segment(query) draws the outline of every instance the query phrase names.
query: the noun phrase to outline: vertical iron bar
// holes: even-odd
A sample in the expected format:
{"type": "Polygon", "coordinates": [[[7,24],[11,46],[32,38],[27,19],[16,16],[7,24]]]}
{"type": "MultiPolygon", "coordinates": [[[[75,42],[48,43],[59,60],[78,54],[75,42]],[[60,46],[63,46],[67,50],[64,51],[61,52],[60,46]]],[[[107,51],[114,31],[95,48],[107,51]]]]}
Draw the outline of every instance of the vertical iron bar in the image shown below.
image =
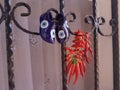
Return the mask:
{"type": "MultiPolygon", "coordinates": [[[[66,64],[65,60],[66,56],[66,50],[64,49],[66,45],[66,43],[62,44],[61,45],[61,52],[62,66],[62,83],[63,89],[61,90],[68,90],[67,80],[66,69],[66,64]]],[[[64,0],[59,0],[60,6],[60,13],[64,14],[64,0]]]]}
{"type": "Polygon", "coordinates": [[[63,4],[65,3],[64,0],[59,0],[60,4],[60,13],[64,14],[65,5],[63,4]]]}
{"type": "Polygon", "coordinates": [[[13,57],[11,56],[13,56],[12,45],[12,40],[11,36],[12,30],[10,26],[11,25],[10,20],[11,22],[10,13],[11,8],[10,5],[10,1],[12,0],[6,0],[4,1],[5,5],[4,4],[5,8],[5,13],[6,17],[5,21],[6,35],[6,43],[7,47],[6,45],[7,53],[7,57],[8,71],[8,76],[9,90],[14,90],[15,86],[13,80],[14,75],[13,70],[13,60],[12,62],[13,57]]]}
{"type": "Polygon", "coordinates": [[[119,90],[119,42],[118,29],[118,0],[111,0],[112,7],[111,5],[112,9],[112,19],[113,17],[116,21],[116,26],[111,28],[113,29],[111,30],[115,31],[116,29],[116,33],[114,34],[112,39],[113,43],[113,80],[114,80],[113,82],[114,86],[113,84],[113,90],[119,90]]]}
{"type": "Polygon", "coordinates": [[[99,60],[98,53],[98,32],[97,34],[98,30],[98,26],[99,28],[97,17],[98,19],[98,10],[97,6],[98,8],[97,4],[98,0],[93,0],[93,14],[95,21],[94,26],[95,24],[94,37],[94,65],[95,79],[95,90],[99,90],[99,63],[98,58],[99,60]]]}

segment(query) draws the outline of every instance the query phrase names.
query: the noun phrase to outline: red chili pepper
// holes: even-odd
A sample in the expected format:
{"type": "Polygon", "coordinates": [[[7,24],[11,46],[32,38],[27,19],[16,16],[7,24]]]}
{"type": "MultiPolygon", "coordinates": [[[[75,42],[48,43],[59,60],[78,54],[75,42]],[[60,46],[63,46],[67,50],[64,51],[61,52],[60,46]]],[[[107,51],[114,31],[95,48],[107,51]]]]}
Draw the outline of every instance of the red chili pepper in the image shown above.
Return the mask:
{"type": "Polygon", "coordinates": [[[90,40],[86,39],[85,43],[90,44],[88,45],[92,45],[92,42],[90,40]]]}
{"type": "Polygon", "coordinates": [[[66,69],[66,74],[68,75],[69,72],[71,68],[72,62],[70,61],[67,66],[66,69]]]}
{"type": "Polygon", "coordinates": [[[84,73],[86,72],[86,65],[84,61],[80,62],[82,63],[82,65],[84,73]]]}
{"type": "Polygon", "coordinates": [[[71,61],[71,57],[67,58],[66,57],[66,62],[69,63],[71,61]]]}
{"type": "Polygon", "coordinates": [[[69,47],[65,47],[66,50],[70,51],[73,50],[69,47]]]}
{"type": "Polygon", "coordinates": [[[89,51],[92,56],[93,58],[94,56],[93,52],[89,44],[86,44],[86,50],[89,51]]]}
{"type": "Polygon", "coordinates": [[[75,68],[76,74],[75,72],[75,76],[74,85],[78,79],[80,72],[79,68],[79,64],[80,63],[76,64],[75,68]]]}
{"type": "Polygon", "coordinates": [[[72,64],[71,67],[70,75],[69,76],[68,82],[69,84],[72,78],[73,74],[73,73],[75,69],[75,64],[72,64]]]}
{"type": "Polygon", "coordinates": [[[94,56],[94,54],[91,48],[88,48],[88,49],[91,54],[93,58],[94,56]]]}
{"type": "Polygon", "coordinates": [[[72,57],[73,54],[69,53],[66,57],[67,60],[72,57]]]}
{"type": "Polygon", "coordinates": [[[90,59],[88,56],[87,51],[85,54],[85,59],[88,64],[90,59]]]}
{"type": "Polygon", "coordinates": [[[87,32],[85,34],[87,39],[92,39],[91,35],[87,32]]]}
{"type": "Polygon", "coordinates": [[[79,66],[80,72],[82,76],[83,77],[84,77],[84,73],[82,63],[79,63],[79,66]]]}

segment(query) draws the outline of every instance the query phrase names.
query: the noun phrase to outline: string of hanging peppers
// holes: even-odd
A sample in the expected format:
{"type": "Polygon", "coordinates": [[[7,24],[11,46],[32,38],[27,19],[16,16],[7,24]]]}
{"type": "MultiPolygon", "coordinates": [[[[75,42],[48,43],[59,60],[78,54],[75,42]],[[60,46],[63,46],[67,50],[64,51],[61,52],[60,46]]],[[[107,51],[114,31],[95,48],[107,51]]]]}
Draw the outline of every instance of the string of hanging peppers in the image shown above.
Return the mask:
{"type": "Polygon", "coordinates": [[[66,56],[66,62],[67,64],[66,71],[68,78],[68,82],[69,84],[71,80],[74,75],[75,75],[75,78],[73,83],[75,84],[81,74],[82,77],[84,77],[86,70],[86,63],[90,63],[89,62],[93,57],[94,56],[93,53],[91,45],[92,43],[91,41],[92,37],[88,32],[84,32],[81,30],[77,30],[79,31],[75,32],[76,35],[73,41],[72,40],[72,45],[73,46],[69,47],[66,46],[67,55],[66,56]]]}

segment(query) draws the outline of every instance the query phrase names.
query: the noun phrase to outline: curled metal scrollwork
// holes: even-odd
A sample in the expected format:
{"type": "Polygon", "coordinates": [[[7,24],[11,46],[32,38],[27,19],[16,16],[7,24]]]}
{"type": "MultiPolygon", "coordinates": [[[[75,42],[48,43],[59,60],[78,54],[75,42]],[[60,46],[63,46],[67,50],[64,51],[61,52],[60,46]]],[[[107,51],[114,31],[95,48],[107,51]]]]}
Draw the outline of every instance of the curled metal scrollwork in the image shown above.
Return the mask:
{"type": "MultiPolygon", "coordinates": [[[[105,23],[105,19],[102,17],[98,17],[96,21],[95,18],[92,16],[86,16],[85,18],[85,22],[88,24],[92,24],[92,25],[94,29],[93,30],[96,28],[98,28],[97,31],[100,35],[105,36],[113,36],[116,31],[114,31],[110,34],[107,35],[102,32],[99,27],[99,26],[104,24],[105,23]]],[[[113,18],[110,22],[111,27],[112,26],[116,26],[115,20],[113,18]]],[[[93,32],[93,31],[92,30],[92,32],[93,32]]]]}
{"type": "Polygon", "coordinates": [[[112,19],[110,20],[110,24],[112,27],[116,27],[117,23],[118,25],[117,20],[113,19],[112,19]]]}
{"type": "MultiPolygon", "coordinates": [[[[107,34],[105,34],[101,31],[99,26],[104,24],[105,23],[105,19],[102,17],[98,17],[96,21],[95,18],[91,15],[87,15],[84,20],[86,22],[84,23],[91,24],[92,25],[91,32],[90,30],[89,34],[94,33],[92,32],[96,29],[94,28],[97,28],[97,31],[100,35],[105,36],[113,36],[114,35],[116,31],[112,31],[112,33],[105,35],[107,34]]],[[[113,27],[114,27],[118,24],[117,23],[115,19],[111,19],[110,21],[110,25],[113,27]]],[[[70,30],[69,32],[73,35],[77,35],[75,33],[70,30]]]]}
{"type": "Polygon", "coordinates": [[[86,15],[84,19],[85,23],[92,25],[91,31],[88,33],[93,33],[94,29],[95,29],[95,25],[99,26],[97,24],[96,22],[95,24],[95,20],[93,16],[91,15],[87,15],[87,17],[86,15]]]}
{"type": "Polygon", "coordinates": [[[5,13],[3,8],[0,2],[0,8],[1,12],[0,23],[1,24],[4,19],[5,21],[5,13]]]}
{"type": "Polygon", "coordinates": [[[74,18],[71,20],[68,21],[70,22],[74,22],[76,18],[76,17],[75,13],[71,12],[70,12],[65,15],[66,19],[68,16],[72,16],[74,18]]]}
{"type": "MultiPolygon", "coordinates": [[[[117,28],[118,24],[117,20],[115,19],[111,19],[109,23],[113,28],[116,28],[117,28]]],[[[116,32],[117,31],[113,31],[111,35],[113,36],[116,32]]],[[[115,29],[115,30],[116,30],[117,29],[115,29]]]]}
{"type": "MultiPolygon", "coordinates": [[[[23,2],[20,2],[16,4],[13,8],[10,14],[11,20],[13,20],[14,24],[21,30],[24,32],[35,35],[40,35],[40,33],[38,32],[33,32],[26,29],[21,26],[16,19],[14,14],[16,9],[19,7],[23,6],[23,7],[27,8],[28,12],[27,10],[27,13],[21,13],[22,18],[23,17],[28,16],[31,14],[31,7],[27,4],[23,2]]],[[[113,36],[116,31],[112,31],[112,33],[107,35],[102,32],[99,27],[99,25],[103,25],[105,23],[105,19],[102,17],[98,17],[96,21],[95,18],[91,15],[87,15],[85,18],[85,23],[93,25],[92,26],[92,28],[90,32],[88,33],[92,33],[95,29],[96,28],[98,28],[97,31],[100,35],[105,36],[113,36]]],[[[4,10],[1,4],[0,3],[0,8],[2,15],[1,13],[0,21],[0,25],[4,19],[5,20],[6,15],[5,14],[4,10]]],[[[70,13],[67,14],[66,17],[69,15],[73,16],[73,20],[69,20],[69,22],[73,22],[76,18],[75,14],[70,12],[70,13]]],[[[112,19],[110,21],[110,25],[113,27],[117,26],[116,25],[116,20],[112,19]]],[[[75,35],[77,35],[75,33],[70,30],[69,29],[70,34],[75,35]]]]}
{"type": "Polygon", "coordinates": [[[26,17],[24,16],[29,16],[31,13],[31,9],[29,5],[25,3],[21,2],[20,2],[16,4],[13,8],[10,15],[12,20],[13,20],[14,24],[21,30],[24,32],[31,34],[37,35],[41,35],[37,32],[32,32],[22,27],[15,18],[15,14],[14,16],[15,11],[18,7],[25,6],[23,7],[27,8],[28,12],[26,13],[21,13],[21,16],[26,17]]]}
{"type": "MultiPolygon", "coordinates": [[[[95,21],[94,17],[91,15],[87,16],[89,15],[87,15],[84,20],[85,22],[85,23],[93,25],[92,26],[91,30],[93,30],[88,33],[91,34],[95,28],[95,24],[96,25],[98,26],[96,22],[95,21]]],[[[70,34],[74,35],[78,35],[77,34],[73,32],[70,30],[69,29],[70,34]]]]}
{"type": "MultiPolygon", "coordinates": [[[[21,2],[20,2],[16,4],[13,8],[10,14],[11,20],[13,20],[14,24],[21,30],[26,33],[32,34],[35,35],[40,35],[40,33],[36,32],[32,32],[22,27],[15,18],[15,14],[14,16],[15,11],[18,7],[23,6],[26,8],[27,8],[28,12],[26,13],[21,13],[21,16],[26,17],[24,16],[29,16],[31,13],[31,9],[29,5],[25,3],[21,2]]],[[[65,15],[66,18],[71,15],[73,18],[72,20],[69,20],[69,22],[73,22],[76,18],[76,15],[74,13],[70,12],[65,15]]],[[[69,32],[74,35],[76,35],[70,30],[69,32]]],[[[52,10],[54,10],[53,8],[52,10]]],[[[50,8],[50,10],[51,10],[51,9],[50,8]]],[[[56,13],[57,13],[57,12],[56,11],[56,13]]]]}

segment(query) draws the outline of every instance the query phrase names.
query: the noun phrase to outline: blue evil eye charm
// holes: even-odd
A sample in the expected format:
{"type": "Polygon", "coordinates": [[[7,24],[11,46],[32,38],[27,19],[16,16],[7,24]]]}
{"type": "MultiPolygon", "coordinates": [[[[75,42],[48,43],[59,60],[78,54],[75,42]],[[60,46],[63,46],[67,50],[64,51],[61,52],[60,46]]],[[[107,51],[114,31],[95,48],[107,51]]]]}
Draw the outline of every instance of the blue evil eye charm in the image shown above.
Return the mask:
{"type": "Polygon", "coordinates": [[[54,26],[55,28],[55,23],[53,22],[53,18],[51,12],[47,11],[47,12],[41,15],[40,18],[40,35],[43,40],[49,43],[55,43],[55,30],[54,26]]]}
{"type": "Polygon", "coordinates": [[[56,16],[56,20],[59,22],[56,24],[56,38],[58,42],[62,44],[63,43],[67,42],[69,38],[70,34],[69,31],[69,27],[67,23],[67,21],[63,14],[59,14],[56,16]]]}

